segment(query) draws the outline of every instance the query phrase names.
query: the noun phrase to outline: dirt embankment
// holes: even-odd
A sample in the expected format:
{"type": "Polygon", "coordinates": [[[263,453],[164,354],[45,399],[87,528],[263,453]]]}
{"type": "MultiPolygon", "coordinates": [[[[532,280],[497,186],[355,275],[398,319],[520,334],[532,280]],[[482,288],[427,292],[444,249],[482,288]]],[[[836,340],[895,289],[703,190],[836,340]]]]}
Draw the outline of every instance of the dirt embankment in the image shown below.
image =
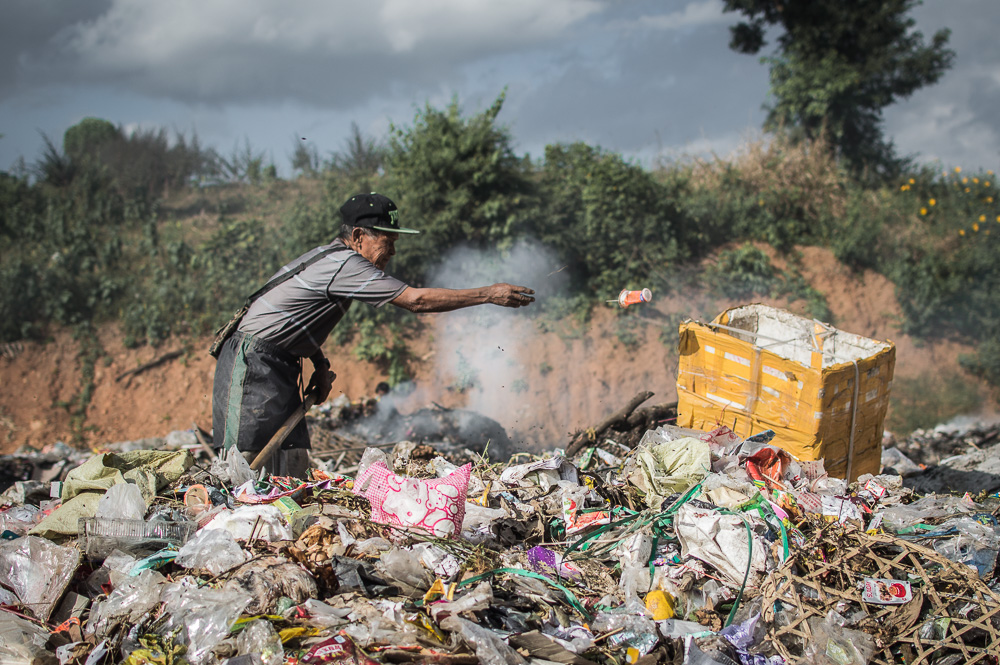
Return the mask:
{"type": "MultiPolygon", "coordinates": [[[[497,420],[522,444],[537,451],[565,445],[571,432],[597,423],[643,389],[655,392],[650,404],[675,400],[676,351],[664,342],[677,315],[706,319],[737,303],[713,298],[701,291],[656,298],[644,311],[641,323],[625,331],[612,308],[601,310],[585,325],[539,321],[507,310],[500,319],[482,317],[484,308],[427,317],[425,333],[411,341],[413,388],[397,405],[403,413],[434,403],[449,407],[467,406],[497,420]]],[[[82,423],[74,426],[71,409],[84,384],[78,356],[79,344],[67,333],[58,333],[49,344],[25,342],[21,351],[0,359],[0,452],[10,452],[25,444],[41,447],[58,440],[89,446],[161,435],[196,424],[207,430],[211,425],[211,389],[215,361],[207,355],[208,339],[172,341],[159,348],[126,349],[113,326],[98,333],[104,355],[95,363],[93,394],[82,423]],[[179,356],[146,371],[119,379],[125,373],[174,350],[184,350],[179,356]]],[[[803,275],[809,283],[826,295],[837,328],[875,338],[892,340],[897,346],[896,378],[921,378],[929,384],[959,371],[957,357],[972,350],[952,341],[922,342],[898,333],[900,314],[891,283],[873,272],[854,276],[824,249],[802,248],[803,275]]],[[[357,360],[348,350],[326,348],[338,376],[331,399],[342,393],[353,399],[371,394],[375,384],[387,377],[377,366],[357,360]]],[[[763,300],[796,311],[802,303],[763,300]]]]}

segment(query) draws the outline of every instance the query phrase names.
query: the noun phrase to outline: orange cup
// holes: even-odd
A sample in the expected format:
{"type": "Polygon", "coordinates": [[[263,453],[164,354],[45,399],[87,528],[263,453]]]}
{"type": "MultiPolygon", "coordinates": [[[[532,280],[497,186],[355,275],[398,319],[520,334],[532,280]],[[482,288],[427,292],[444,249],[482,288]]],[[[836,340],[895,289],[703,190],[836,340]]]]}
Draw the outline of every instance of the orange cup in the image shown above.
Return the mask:
{"type": "Polygon", "coordinates": [[[631,291],[623,289],[619,295],[618,300],[619,305],[624,308],[636,304],[643,302],[650,302],[652,297],[651,289],[645,288],[643,290],[631,291]]]}

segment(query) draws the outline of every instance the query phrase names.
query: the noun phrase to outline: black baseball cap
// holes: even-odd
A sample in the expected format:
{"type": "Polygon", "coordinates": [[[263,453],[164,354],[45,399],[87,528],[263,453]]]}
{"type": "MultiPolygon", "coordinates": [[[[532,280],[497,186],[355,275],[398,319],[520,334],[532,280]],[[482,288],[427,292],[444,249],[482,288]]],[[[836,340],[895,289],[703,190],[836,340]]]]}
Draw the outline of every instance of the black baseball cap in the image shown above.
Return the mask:
{"type": "Polygon", "coordinates": [[[416,234],[421,232],[417,230],[399,227],[398,210],[395,204],[386,196],[373,192],[369,194],[360,194],[352,197],[341,207],[340,211],[344,223],[353,226],[370,228],[381,231],[404,234],[416,234]]]}

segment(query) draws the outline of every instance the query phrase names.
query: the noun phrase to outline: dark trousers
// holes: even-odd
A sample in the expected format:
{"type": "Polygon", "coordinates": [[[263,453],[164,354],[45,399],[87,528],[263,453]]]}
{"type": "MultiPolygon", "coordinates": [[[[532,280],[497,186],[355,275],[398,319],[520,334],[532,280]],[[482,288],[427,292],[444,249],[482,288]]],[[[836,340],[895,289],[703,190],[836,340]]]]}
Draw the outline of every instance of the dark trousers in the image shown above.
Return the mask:
{"type": "MultiPolygon", "coordinates": [[[[225,341],[217,360],[213,391],[213,436],[216,447],[230,448],[235,445],[240,452],[259,452],[287,419],[302,403],[299,390],[301,373],[300,360],[271,343],[236,331],[225,341]]],[[[304,419],[289,435],[281,449],[310,448],[308,431],[304,419]]]]}

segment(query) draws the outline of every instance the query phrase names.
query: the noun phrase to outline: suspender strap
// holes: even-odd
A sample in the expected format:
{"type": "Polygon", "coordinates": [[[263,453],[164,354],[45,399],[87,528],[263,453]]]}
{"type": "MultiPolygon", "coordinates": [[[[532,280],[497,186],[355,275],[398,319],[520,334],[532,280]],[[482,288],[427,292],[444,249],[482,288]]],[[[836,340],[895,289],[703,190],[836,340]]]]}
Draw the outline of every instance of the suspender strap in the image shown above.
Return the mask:
{"type": "Polygon", "coordinates": [[[335,251],[342,249],[341,247],[333,247],[320,252],[308,260],[303,262],[296,267],[281,275],[274,278],[266,283],[259,289],[249,296],[243,306],[249,307],[256,299],[290,279],[307,268],[335,251]]]}

